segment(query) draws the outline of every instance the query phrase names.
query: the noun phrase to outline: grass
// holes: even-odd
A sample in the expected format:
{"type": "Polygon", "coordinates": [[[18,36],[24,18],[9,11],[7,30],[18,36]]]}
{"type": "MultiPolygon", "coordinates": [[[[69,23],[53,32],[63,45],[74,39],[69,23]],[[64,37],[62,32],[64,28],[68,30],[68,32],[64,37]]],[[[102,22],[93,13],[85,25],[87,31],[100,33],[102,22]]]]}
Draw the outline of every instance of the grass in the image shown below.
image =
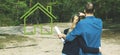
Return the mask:
{"type": "Polygon", "coordinates": [[[115,23],[103,22],[103,28],[106,29],[120,29],[120,23],[115,23]]]}
{"type": "Polygon", "coordinates": [[[120,44],[120,29],[112,30],[114,29],[110,30],[103,31],[102,38],[104,40],[106,41],[104,42],[111,43],[120,44]]]}
{"type": "Polygon", "coordinates": [[[0,47],[1,49],[6,47],[7,44],[15,44],[23,42],[30,40],[34,40],[32,39],[24,36],[16,35],[12,35],[4,34],[0,34],[0,47]]]}

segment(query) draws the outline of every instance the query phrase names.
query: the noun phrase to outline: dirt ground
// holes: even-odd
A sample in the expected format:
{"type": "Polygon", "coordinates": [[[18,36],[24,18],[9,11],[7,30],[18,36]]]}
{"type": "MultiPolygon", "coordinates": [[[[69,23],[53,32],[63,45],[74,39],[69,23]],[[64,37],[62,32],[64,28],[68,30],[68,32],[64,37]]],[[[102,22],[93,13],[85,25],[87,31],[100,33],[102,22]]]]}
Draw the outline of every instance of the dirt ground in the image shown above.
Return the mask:
{"type": "MultiPolygon", "coordinates": [[[[35,44],[36,42],[37,44],[36,45],[24,46],[12,48],[4,49],[0,49],[0,55],[61,55],[61,49],[62,51],[63,44],[60,39],[57,38],[55,34],[51,35],[41,35],[35,34],[37,35],[33,35],[27,36],[36,40],[35,44]]],[[[102,40],[102,51],[103,55],[119,55],[120,53],[120,44],[109,43],[111,42],[107,41],[106,43],[106,40],[102,40]]],[[[16,31],[13,32],[15,33],[18,31],[14,32],[16,31]]],[[[22,34],[19,32],[18,32],[18,33],[22,34]]],[[[1,28],[0,30],[2,30],[1,28]]],[[[112,39],[111,41],[113,41],[112,39]]]]}
{"type": "Polygon", "coordinates": [[[43,37],[35,36],[31,38],[37,39],[36,40],[37,45],[31,46],[26,46],[13,48],[5,49],[0,49],[0,55],[61,55],[62,44],[64,43],[60,42],[62,41],[57,38],[54,37],[56,36],[49,37],[51,36],[47,37],[43,37]]]}
{"type": "MultiPolygon", "coordinates": [[[[0,55],[61,55],[61,52],[63,44],[60,39],[59,39],[54,35],[49,36],[49,35],[45,37],[37,36],[33,36],[35,37],[30,36],[35,39],[36,39],[37,43],[37,45],[31,46],[26,46],[13,48],[5,49],[0,49],[0,55]]],[[[119,55],[120,53],[120,45],[108,43],[105,43],[103,39],[102,44],[103,55],[119,55]]]]}

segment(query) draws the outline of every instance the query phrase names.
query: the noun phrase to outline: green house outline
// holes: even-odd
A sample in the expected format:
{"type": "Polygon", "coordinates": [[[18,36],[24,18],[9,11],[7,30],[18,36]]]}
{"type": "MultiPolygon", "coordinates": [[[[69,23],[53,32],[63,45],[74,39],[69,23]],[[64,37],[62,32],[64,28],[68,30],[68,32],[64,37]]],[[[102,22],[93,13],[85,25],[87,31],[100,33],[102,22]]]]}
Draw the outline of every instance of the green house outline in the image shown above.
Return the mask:
{"type": "Polygon", "coordinates": [[[26,32],[26,20],[28,16],[29,16],[38,9],[40,9],[43,13],[44,11],[44,14],[48,16],[50,19],[50,24],[51,28],[50,32],[46,33],[43,33],[42,28],[43,27],[42,24],[39,24],[40,28],[40,33],[43,34],[52,34],[53,32],[53,18],[56,19],[56,17],[51,13],[52,9],[51,10],[52,7],[51,6],[47,6],[47,10],[45,7],[39,3],[36,3],[33,7],[28,10],[25,14],[20,17],[20,19],[24,19],[24,34],[28,34],[26,35],[31,34],[36,34],[36,26],[38,25],[34,25],[34,31],[32,32],[26,32]],[[48,9],[49,7],[50,9],[49,11],[48,9]]]}

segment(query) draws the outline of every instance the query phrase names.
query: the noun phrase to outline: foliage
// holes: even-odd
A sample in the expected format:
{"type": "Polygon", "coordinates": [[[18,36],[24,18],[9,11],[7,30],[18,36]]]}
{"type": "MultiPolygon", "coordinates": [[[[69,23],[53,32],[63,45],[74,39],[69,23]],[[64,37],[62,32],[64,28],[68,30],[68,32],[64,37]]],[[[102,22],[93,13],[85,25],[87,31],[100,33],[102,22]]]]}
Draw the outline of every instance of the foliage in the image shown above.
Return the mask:
{"type": "MultiPolygon", "coordinates": [[[[19,25],[23,23],[23,20],[20,20],[20,17],[26,12],[33,6],[38,2],[40,2],[43,6],[44,4],[44,7],[51,5],[52,7],[52,12],[57,18],[57,20],[55,21],[60,22],[68,22],[71,18],[71,16],[79,12],[83,12],[85,4],[88,2],[93,2],[95,6],[96,11],[95,15],[98,17],[102,18],[105,21],[110,21],[112,23],[119,23],[120,19],[119,20],[120,14],[119,16],[120,12],[120,0],[115,0],[117,1],[111,0],[0,0],[0,26],[16,25],[19,25]]],[[[29,20],[27,21],[28,23],[35,22],[37,18],[38,19],[39,19],[38,21],[36,22],[40,21],[38,22],[44,21],[42,22],[47,22],[50,20],[43,19],[45,20],[41,19],[38,18],[41,18],[39,17],[45,16],[43,12],[42,14],[42,12],[38,10],[36,11],[32,14],[31,15],[29,18],[28,16],[29,20]]],[[[47,18],[49,17],[45,17],[43,18],[47,18]]]]}

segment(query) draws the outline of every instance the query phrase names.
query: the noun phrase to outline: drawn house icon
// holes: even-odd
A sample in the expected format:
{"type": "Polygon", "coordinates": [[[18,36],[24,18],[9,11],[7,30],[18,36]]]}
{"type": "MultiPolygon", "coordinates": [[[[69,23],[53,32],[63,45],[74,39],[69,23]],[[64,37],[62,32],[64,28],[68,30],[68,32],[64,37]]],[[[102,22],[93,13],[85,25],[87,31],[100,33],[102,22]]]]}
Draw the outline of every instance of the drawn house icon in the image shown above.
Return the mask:
{"type": "Polygon", "coordinates": [[[36,34],[36,25],[34,25],[34,28],[32,32],[27,32],[26,29],[27,31],[26,26],[27,25],[26,22],[29,16],[33,13],[38,9],[42,11],[40,12],[42,12],[47,16],[49,17],[50,21],[49,26],[50,24],[50,31],[46,33],[43,33],[43,28],[42,30],[43,26],[42,24],[39,24],[40,28],[40,33],[43,34],[52,34],[53,32],[53,19],[56,19],[56,17],[51,13],[52,9],[48,9],[50,10],[47,9],[52,7],[51,6],[47,6],[47,8],[44,7],[44,6],[39,3],[36,4],[31,8],[23,15],[22,15],[20,19],[23,19],[24,21],[24,34],[36,34]]]}

